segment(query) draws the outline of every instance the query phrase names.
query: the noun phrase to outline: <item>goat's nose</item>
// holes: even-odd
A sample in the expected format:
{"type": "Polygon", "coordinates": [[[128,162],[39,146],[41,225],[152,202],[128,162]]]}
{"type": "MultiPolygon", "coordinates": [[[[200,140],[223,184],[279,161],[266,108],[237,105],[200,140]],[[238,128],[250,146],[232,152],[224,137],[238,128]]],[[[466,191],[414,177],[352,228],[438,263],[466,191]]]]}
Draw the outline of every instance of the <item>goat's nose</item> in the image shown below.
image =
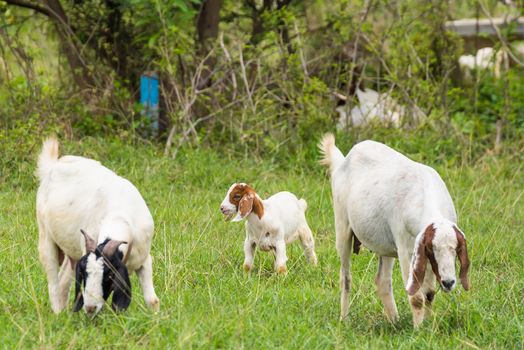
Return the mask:
{"type": "Polygon", "coordinates": [[[455,280],[444,280],[442,281],[442,285],[443,285],[445,289],[450,290],[453,286],[455,284],[455,280]]]}
{"type": "Polygon", "coordinates": [[[91,315],[95,312],[96,308],[96,306],[86,306],[85,309],[86,313],[90,315],[91,315]]]}

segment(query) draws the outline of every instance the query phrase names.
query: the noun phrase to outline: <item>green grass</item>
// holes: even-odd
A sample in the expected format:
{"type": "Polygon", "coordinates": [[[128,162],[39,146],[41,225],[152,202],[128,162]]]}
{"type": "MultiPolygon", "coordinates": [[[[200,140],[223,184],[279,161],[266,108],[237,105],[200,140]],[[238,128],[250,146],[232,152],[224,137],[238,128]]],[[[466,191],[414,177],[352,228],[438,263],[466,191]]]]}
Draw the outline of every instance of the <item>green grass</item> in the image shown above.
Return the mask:
{"type": "Polygon", "coordinates": [[[0,188],[0,348],[100,348],[112,345],[125,348],[305,348],[523,348],[524,326],[524,212],[522,203],[524,190],[523,162],[519,155],[499,159],[488,157],[470,166],[445,167],[434,164],[448,185],[459,214],[459,224],[466,233],[470,255],[472,291],[466,292],[459,287],[452,294],[437,293],[432,316],[416,332],[412,327],[410,313],[397,264],[394,273],[394,288],[401,321],[393,326],[387,322],[373,283],[378,259],[366,249],[353,258],[353,281],[349,321],[339,322],[338,260],[335,249],[335,239],[329,182],[319,165],[291,165],[284,169],[267,161],[231,158],[208,150],[187,152],[175,160],[165,158],[153,147],[124,145],[113,142],[89,140],[83,143],[65,144],[65,153],[74,153],[96,158],[133,182],[142,193],[152,212],[156,225],[152,249],[155,287],[161,302],[161,311],[154,315],[145,306],[136,276],[132,276],[133,295],[132,304],[126,312],[116,315],[107,307],[93,320],[69,310],[57,316],[51,312],[44,273],[38,259],[35,211],[36,182],[32,176],[34,164],[20,163],[17,171],[0,188]],[[244,224],[223,222],[218,207],[230,183],[241,180],[252,183],[262,197],[281,190],[288,190],[308,200],[307,218],[315,235],[319,265],[315,268],[308,265],[297,242],[288,248],[288,275],[279,277],[272,273],[272,255],[262,252],[257,252],[254,271],[250,277],[242,271],[244,224]]]}

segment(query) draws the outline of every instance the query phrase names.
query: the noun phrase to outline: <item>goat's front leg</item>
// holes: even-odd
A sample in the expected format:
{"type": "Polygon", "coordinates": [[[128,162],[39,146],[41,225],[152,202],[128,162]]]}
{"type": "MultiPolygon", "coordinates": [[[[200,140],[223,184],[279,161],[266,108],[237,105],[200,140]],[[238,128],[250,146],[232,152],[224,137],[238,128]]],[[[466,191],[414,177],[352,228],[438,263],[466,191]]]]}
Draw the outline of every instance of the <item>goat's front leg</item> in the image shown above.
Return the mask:
{"type": "Polygon", "coordinates": [[[432,264],[428,263],[426,268],[426,272],[423,283],[421,289],[425,297],[425,317],[429,317],[431,315],[432,307],[432,303],[434,299],[435,295],[435,291],[436,277],[432,270],[431,265],[432,264]]]}
{"type": "Polygon", "coordinates": [[[375,280],[377,288],[377,293],[381,299],[383,303],[387,317],[392,322],[397,321],[399,317],[396,304],[394,298],[392,288],[392,273],[394,265],[395,258],[389,257],[379,257],[379,263],[378,272],[375,280]]]}
{"type": "Polygon", "coordinates": [[[155,292],[153,283],[152,262],[152,258],[149,254],[141,268],[136,271],[142,290],[146,304],[154,311],[158,311],[160,306],[160,302],[155,292]]]}
{"type": "Polygon", "coordinates": [[[243,268],[245,272],[249,272],[252,270],[254,262],[254,257],[256,248],[256,244],[253,240],[248,237],[247,236],[244,242],[244,251],[245,257],[243,265],[243,268]]]}
{"type": "MultiPolygon", "coordinates": [[[[424,310],[425,296],[421,288],[412,296],[408,295],[409,303],[411,307],[413,318],[413,324],[416,329],[423,322],[424,318],[424,310]]],[[[411,255],[409,252],[403,250],[399,250],[398,254],[399,258],[402,275],[405,289],[406,288],[409,276],[410,271],[411,255]]]]}
{"type": "Polygon", "coordinates": [[[287,259],[286,250],[286,244],[284,240],[285,239],[281,239],[277,241],[276,240],[275,249],[275,269],[277,273],[284,274],[287,272],[286,263],[287,259]]]}
{"type": "Polygon", "coordinates": [[[76,266],[76,261],[66,256],[65,255],[58,277],[59,282],[58,289],[60,304],[62,308],[66,308],[70,292],[71,285],[74,278],[74,274],[76,266]]]}

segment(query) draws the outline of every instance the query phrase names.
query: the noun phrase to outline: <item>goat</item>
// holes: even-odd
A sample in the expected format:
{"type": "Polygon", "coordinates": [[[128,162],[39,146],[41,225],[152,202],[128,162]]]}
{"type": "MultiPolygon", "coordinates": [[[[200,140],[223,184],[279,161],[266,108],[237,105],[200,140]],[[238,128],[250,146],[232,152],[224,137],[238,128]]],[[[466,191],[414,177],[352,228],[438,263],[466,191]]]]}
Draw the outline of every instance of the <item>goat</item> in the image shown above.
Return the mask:
{"type": "Polygon", "coordinates": [[[465,236],[457,226],[457,218],[453,202],[444,182],[433,168],[413,161],[385,145],[374,141],[364,141],[355,145],[345,158],[336,146],[334,136],[327,133],[318,145],[323,155],[322,163],[330,168],[336,232],[336,245],[341,263],[340,273],[341,293],[341,320],[348,316],[348,299],[351,280],[350,266],[351,258],[350,248],[353,244],[356,253],[361,243],[379,256],[379,266],[376,278],[377,292],[383,303],[388,319],[393,322],[399,318],[391,287],[394,258],[399,259],[404,283],[412,310],[414,327],[418,327],[424,319],[424,313],[429,313],[435,292],[435,278],[440,284],[443,291],[450,292],[455,287],[455,256],[460,260],[460,279],[465,291],[471,287],[468,278],[469,262],[465,236]]]}
{"type": "Polygon", "coordinates": [[[287,273],[286,263],[287,259],[285,246],[299,238],[307,258],[313,265],[317,265],[317,258],[314,249],[314,242],[312,234],[305,217],[307,206],[305,199],[299,199],[293,194],[289,192],[280,192],[263,201],[253,188],[244,183],[234,183],[229,189],[220,207],[222,214],[226,216],[226,220],[230,220],[234,222],[247,218],[246,225],[246,237],[244,243],[245,260],[243,266],[245,271],[250,272],[253,266],[255,250],[257,246],[263,251],[275,250],[275,270],[279,273],[287,273]]]}
{"type": "MultiPolygon", "coordinates": [[[[409,109],[399,103],[391,96],[391,92],[380,93],[372,89],[366,89],[362,90],[357,87],[356,93],[359,103],[350,110],[347,104],[340,105],[336,109],[339,115],[338,121],[336,126],[338,130],[344,130],[348,127],[363,127],[369,124],[373,120],[378,120],[385,125],[390,125],[396,128],[401,128],[402,119],[406,117],[409,113],[413,122],[418,123],[424,119],[424,114],[421,109],[416,106],[413,108],[409,109]]],[[[337,93],[335,96],[343,101],[348,101],[347,97],[337,93]]]]}
{"type": "Polygon", "coordinates": [[[477,71],[488,70],[492,70],[494,78],[500,79],[502,72],[501,71],[503,68],[507,70],[509,67],[509,57],[507,49],[502,48],[496,52],[492,47],[485,47],[478,50],[475,55],[464,55],[460,56],[458,61],[460,69],[463,73],[465,80],[471,80],[471,71],[477,69],[477,71]]]}
{"type": "Polygon", "coordinates": [[[93,316],[100,311],[105,301],[112,294],[112,307],[116,310],[127,309],[131,300],[131,287],[128,274],[136,271],[142,288],[146,303],[156,311],[159,307],[159,300],[155,293],[152,278],[152,259],[150,253],[151,241],[153,236],[154,222],[146,204],[138,191],[132,183],[116,174],[96,161],[78,156],[64,156],[59,159],[59,145],[57,139],[52,138],[45,140],[38,162],[37,175],[40,181],[36,203],[39,234],[39,257],[47,275],[49,296],[52,309],[57,314],[66,308],[74,270],[76,273],[76,288],[74,306],[74,311],[78,311],[83,307],[86,313],[93,316]]]}

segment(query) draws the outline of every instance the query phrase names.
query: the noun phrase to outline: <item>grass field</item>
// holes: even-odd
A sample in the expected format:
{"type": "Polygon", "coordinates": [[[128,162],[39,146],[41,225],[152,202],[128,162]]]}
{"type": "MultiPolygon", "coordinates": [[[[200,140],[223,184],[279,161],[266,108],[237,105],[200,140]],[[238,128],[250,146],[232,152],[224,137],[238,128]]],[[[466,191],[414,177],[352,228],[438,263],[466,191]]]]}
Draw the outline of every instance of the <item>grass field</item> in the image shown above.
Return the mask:
{"type": "Polygon", "coordinates": [[[229,158],[209,150],[184,153],[176,160],[161,157],[158,149],[148,146],[132,146],[88,140],[82,143],[66,144],[61,151],[95,158],[133,182],[145,197],[155,220],[156,226],[152,249],[155,286],[161,302],[161,311],[154,315],[145,306],[136,276],[132,276],[133,302],[127,312],[115,315],[108,306],[93,321],[81,313],[64,312],[55,316],[51,311],[44,272],[38,259],[35,208],[36,183],[33,163],[19,163],[17,171],[0,188],[0,348],[101,348],[113,345],[119,348],[248,348],[252,349],[287,348],[510,348],[524,348],[524,178],[522,156],[483,159],[469,166],[446,167],[433,163],[448,185],[459,215],[459,223],[468,238],[468,248],[472,264],[470,272],[472,290],[466,293],[460,286],[451,294],[437,293],[432,315],[417,332],[412,329],[410,312],[397,264],[394,274],[394,289],[401,320],[394,326],[387,322],[373,284],[378,259],[366,249],[353,258],[353,280],[349,321],[339,322],[338,260],[334,243],[335,239],[329,182],[321,166],[299,165],[283,168],[267,161],[229,158]],[[218,208],[230,184],[241,180],[251,183],[262,197],[281,190],[288,190],[307,199],[309,206],[306,215],[315,234],[319,266],[315,268],[308,265],[298,242],[288,248],[288,275],[280,277],[272,273],[272,254],[257,252],[254,272],[249,276],[242,271],[244,227],[242,223],[225,223],[218,208]]]}

